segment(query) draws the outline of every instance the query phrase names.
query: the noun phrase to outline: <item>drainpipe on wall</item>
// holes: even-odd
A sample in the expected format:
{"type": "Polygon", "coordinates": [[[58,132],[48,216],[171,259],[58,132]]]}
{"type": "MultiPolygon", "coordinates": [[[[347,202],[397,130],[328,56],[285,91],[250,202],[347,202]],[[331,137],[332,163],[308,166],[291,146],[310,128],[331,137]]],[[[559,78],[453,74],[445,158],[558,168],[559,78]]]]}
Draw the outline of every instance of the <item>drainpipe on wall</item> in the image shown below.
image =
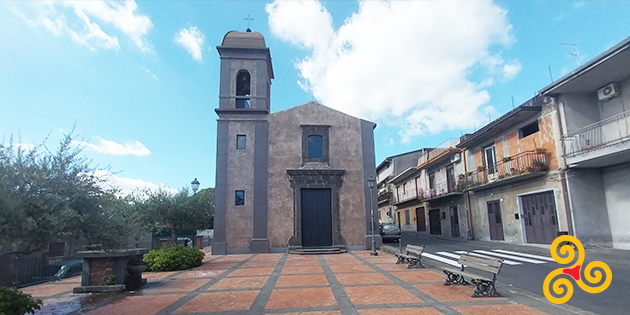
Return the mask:
{"type": "MultiPolygon", "coordinates": [[[[468,191],[466,192],[467,200],[468,224],[468,228],[471,232],[472,239],[474,239],[474,233],[473,229],[471,205],[470,196],[470,192],[468,191]]],[[[468,150],[466,149],[461,152],[463,156],[464,169],[466,176],[467,174],[467,167],[466,156],[465,152],[468,150]]]]}
{"type": "MultiPolygon", "coordinates": [[[[571,200],[568,191],[567,178],[567,174],[568,168],[566,164],[566,160],[564,160],[563,166],[560,170],[560,175],[562,191],[565,207],[565,211],[567,216],[568,232],[569,235],[574,235],[572,212],[571,200]]],[[[564,135],[562,119],[560,112],[560,105],[554,98],[554,103],[557,121],[558,121],[558,127],[560,132],[560,136],[564,135]]],[[[561,142],[562,153],[562,157],[565,157],[564,146],[561,142]]]]}

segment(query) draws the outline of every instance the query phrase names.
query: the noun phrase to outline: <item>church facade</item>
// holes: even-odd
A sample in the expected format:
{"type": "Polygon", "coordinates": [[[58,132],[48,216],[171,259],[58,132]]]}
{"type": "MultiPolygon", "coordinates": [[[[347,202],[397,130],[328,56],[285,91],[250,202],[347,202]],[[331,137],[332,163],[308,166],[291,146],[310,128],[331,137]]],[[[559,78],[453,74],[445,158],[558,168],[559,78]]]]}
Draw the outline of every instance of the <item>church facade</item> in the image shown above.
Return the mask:
{"type": "MultiPolygon", "coordinates": [[[[271,81],[274,77],[270,52],[261,33],[249,32],[228,32],[218,48],[221,60],[219,107],[215,109],[218,116],[217,134],[216,185],[215,192],[216,206],[212,255],[298,251],[311,249],[354,250],[369,248],[371,241],[371,219],[377,224],[376,191],[370,192],[368,178],[376,179],[373,130],[376,124],[337,111],[312,101],[280,112],[271,113],[270,93],[271,81]]],[[[376,243],[382,243],[375,226],[376,243]]]]}

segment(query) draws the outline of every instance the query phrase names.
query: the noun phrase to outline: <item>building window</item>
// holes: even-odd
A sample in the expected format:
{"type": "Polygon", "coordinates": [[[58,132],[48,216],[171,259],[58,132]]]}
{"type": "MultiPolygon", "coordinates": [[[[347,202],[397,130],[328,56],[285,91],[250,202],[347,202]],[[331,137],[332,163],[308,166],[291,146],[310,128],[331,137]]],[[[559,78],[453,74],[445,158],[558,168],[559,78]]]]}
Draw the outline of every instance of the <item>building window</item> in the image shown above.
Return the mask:
{"type": "Polygon", "coordinates": [[[497,161],[496,156],[496,150],[494,145],[484,148],[485,152],[485,160],[488,172],[488,174],[493,174],[497,172],[496,165],[497,161]]]}
{"type": "Polygon", "coordinates": [[[406,210],[405,213],[405,224],[408,225],[409,225],[411,220],[410,219],[410,214],[409,210],[406,210]]]}
{"type": "Polygon", "coordinates": [[[249,72],[245,70],[241,70],[237,75],[236,82],[236,108],[250,108],[250,76],[249,72]]]}
{"type": "Polygon", "coordinates": [[[236,190],[235,193],[235,206],[244,206],[245,204],[245,194],[244,190],[236,190]]]}
{"type": "Polygon", "coordinates": [[[323,137],[320,135],[312,135],[308,136],[308,158],[313,159],[319,159],[323,158],[323,137]]]}
{"type": "Polygon", "coordinates": [[[429,188],[432,190],[436,189],[435,188],[435,173],[430,173],[429,176],[429,188]]]}
{"type": "Polygon", "coordinates": [[[539,131],[539,124],[537,119],[536,121],[532,123],[525,126],[518,131],[519,137],[519,138],[523,138],[535,133],[539,131]]]}
{"type": "Polygon", "coordinates": [[[242,150],[246,149],[246,135],[237,135],[236,138],[236,149],[238,150],[242,150]]]}
{"type": "Polygon", "coordinates": [[[302,125],[302,156],[303,164],[309,162],[322,162],[329,163],[329,126],[325,125],[302,125]]]}

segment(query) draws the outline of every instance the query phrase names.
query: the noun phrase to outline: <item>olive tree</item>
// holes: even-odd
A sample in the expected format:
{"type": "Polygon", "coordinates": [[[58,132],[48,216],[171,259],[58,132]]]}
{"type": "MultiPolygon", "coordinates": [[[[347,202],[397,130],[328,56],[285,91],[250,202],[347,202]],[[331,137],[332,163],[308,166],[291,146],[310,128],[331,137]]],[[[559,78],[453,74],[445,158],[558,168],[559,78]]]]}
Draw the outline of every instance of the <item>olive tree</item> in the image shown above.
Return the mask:
{"type": "Polygon", "coordinates": [[[129,213],[129,202],[117,195],[115,190],[104,188],[104,179],[95,174],[96,169],[91,167],[89,161],[80,155],[81,148],[73,144],[73,137],[71,132],[63,137],[56,152],[51,152],[43,145],[27,148],[15,144],[12,138],[6,143],[0,144],[0,255],[15,253],[27,254],[43,250],[48,243],[69,236],[85,240],[89,243],[98,243],[110,248],[125,246],[129,237],[128,232],[132,229],[129,224],[134,221],[125,219],[125,214],[129,213]]]}

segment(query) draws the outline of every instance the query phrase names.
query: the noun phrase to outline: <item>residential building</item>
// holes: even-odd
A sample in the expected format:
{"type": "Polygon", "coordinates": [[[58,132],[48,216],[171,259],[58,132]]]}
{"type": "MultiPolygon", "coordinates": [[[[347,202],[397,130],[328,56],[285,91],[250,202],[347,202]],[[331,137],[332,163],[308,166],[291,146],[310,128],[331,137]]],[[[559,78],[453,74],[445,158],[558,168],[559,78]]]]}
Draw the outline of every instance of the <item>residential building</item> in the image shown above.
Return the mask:
{"type": "Polygon", "coordinates": [[[428,149],[422,149],[388,157],[379,164],[376,170],[377,174],[378,202],[378,213],[379,223],[397,223],[394,218],[394,202],[393,195],[394,187],[389,181],[395,176],[408,169],[416,167],[418,157],[424,153],[428,149]]]}
{"type": "Polygon", "coordinates": [[[569,232],[569,221],[567,215],[560,175],[561,164],[559,159],[561,150],[559,139],[560,135],[557,106],[553,98],[535,97],[474,132],[461,137],[458,147],[466,150],[463,158],[466,164],[467,172],[463,178],[471,213],[474,238],[482,240],[502,241],[515,244],[526,243],[550,244],[557,236],[559,232],[569,232]]]}
{"type": "Polygon", "coordinates": [[[459,237],[468,229],[467,207],[462,196],[463,187],[458,185],[458,176],[465,173],[464,165],[461,161],[461,150],[455,147],[460,140],[448,139],[435,148],[425,149],[415,162],[415,165],[403,170],[391,178],[389,182],[393,187],[393,203],[395,207],[395,221],[403,231],[414,231],[446,236],[459,237]]]}
{"type": "Polygon", "coordinates": [[[417,169],[420,173],[418,184],[420,185],[419,193],[420,199],[424,201],[424,205],[415,211],[418,216],[417,220],[427,225],[425,230],[433,235],[440,235],[454,237],[460,237],[466,234],[469,227],[468,208],[463,193],[466,186],[461,185],[465,182],[460,179],[465,177],[466,169],[462,157],[462,149],[458,148],[459,139],[448,139],[419,158],[417,169]]]}
{"type": "MultiPolygon", "coordinates": [[[[261,33],[249,32],[228,32],[218,49],[221,60],[219,107],[215,109],[218,116],[217,134],[216,185],[215,192],[216,208],[212,254],[283,252],[316,248],[337,251],[367,248],[371,242],[372,213],[377,201],[368,184],[368,178],[376,179],[373,131],[374,123],[347,115],[312,101],[280,112],[271,113],[270,94],[271,81],[274,77],[270,52],[261,33]]],[[[382,239],[377,235],[375,243],[380,244],[382,239]]]]}
{"type": "Polygon", "coordinates": [[[561,125],[561,152],[567,168],[562,177],[568,192],[568,202],[574,229],[573,234],[587,246],[597,246],[630,249],[630,201],[628,194],[630,184],[630,38],[628,38],[541,90],[538,95],[557,100],[561,125]]]}

